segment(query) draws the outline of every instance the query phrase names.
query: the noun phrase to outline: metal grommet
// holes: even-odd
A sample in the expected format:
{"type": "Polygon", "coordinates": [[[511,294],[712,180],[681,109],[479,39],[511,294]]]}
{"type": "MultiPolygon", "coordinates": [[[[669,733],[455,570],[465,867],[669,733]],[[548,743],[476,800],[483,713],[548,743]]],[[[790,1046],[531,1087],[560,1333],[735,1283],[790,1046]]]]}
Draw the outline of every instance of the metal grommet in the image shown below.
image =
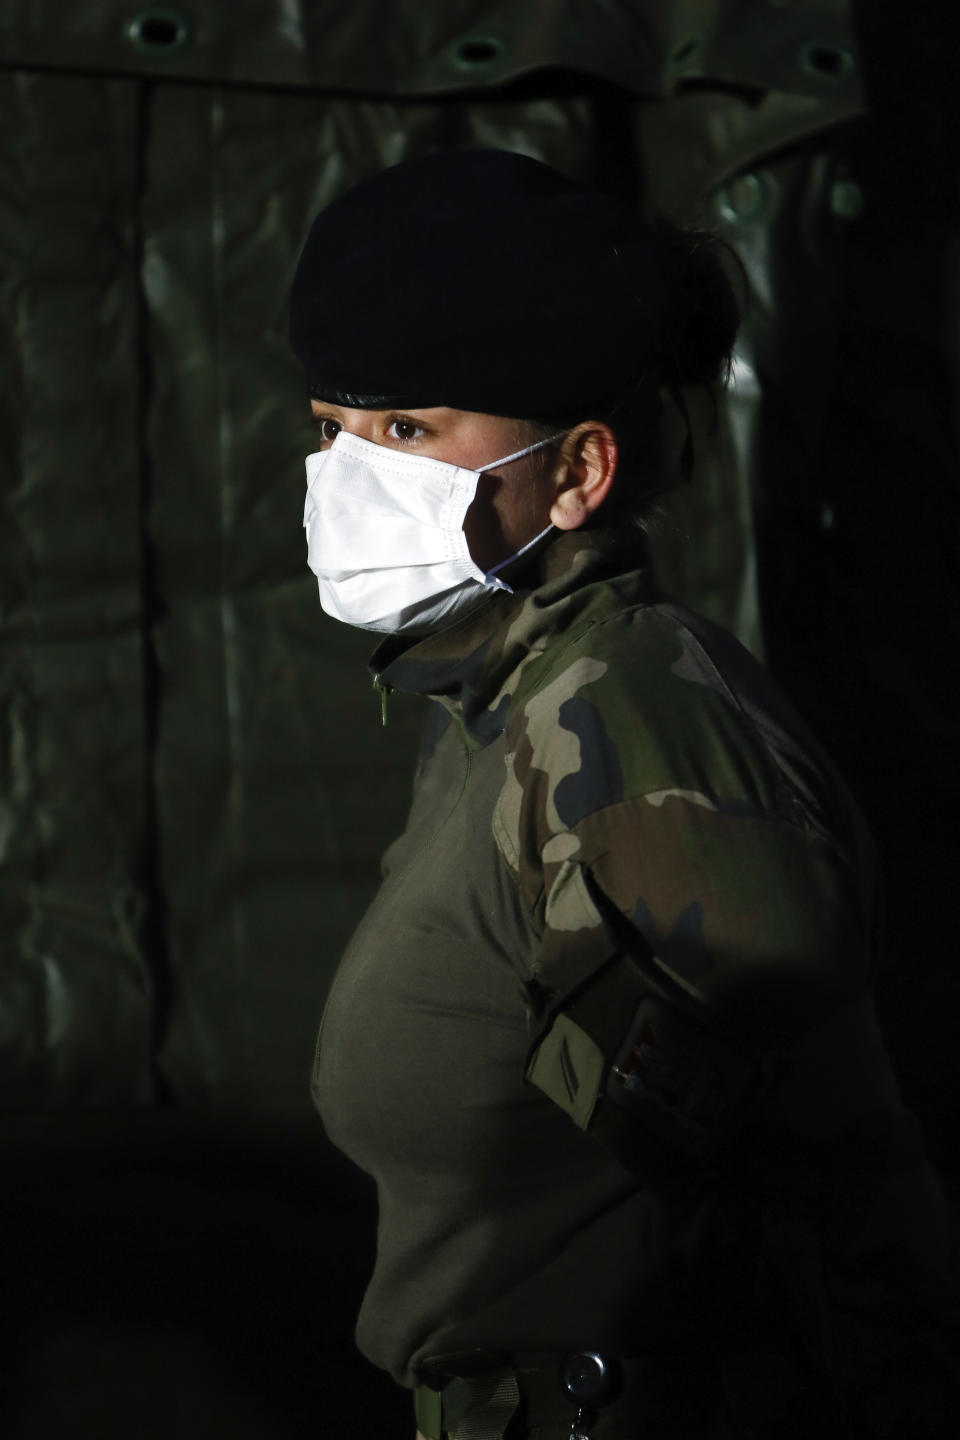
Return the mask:
{"type": "Polygon", "coordinates": [[[168,6],[159,5],[146,7],[127,22],[125,29],[127,39],[138,52],[153,59],[169,58],[180,52],[188,42],[191,32],[191,23],[180,11],[168,6]]]}
{"type": "Polygon", "coordinates": [[[741,225],[758,223],[765,218],[768,208],[768,187],[760,173],[746,172],[732,179],[717,191],[715,201],[720,218],[727,222],[741,225]]]}
{"type": "Polygon", "coordinates": [[[799,65],[802,72],[809,77],[830,81],[839,81],[851,75],[857,66],[853,52],[843,46],[816,41],[809,41],[801,47],[799,58],[799,65]]]}
{"type": "Polygon", "coordinates": [[[459,41],[453,50],[453,63],[459,69],[465,71],[480,71],[501,59],[505,52],[505,45],[498,37],[487,35],[465,37],[459,41]]]}
{"type": "Polygon", "coordinates": [[[849,220],[857,218],[863,210],[865,201],[862,189],[855,181],[848,179],[838,179],[831,185],[829,195],[829,209],[832,214],[842,219],[849,220]]]}

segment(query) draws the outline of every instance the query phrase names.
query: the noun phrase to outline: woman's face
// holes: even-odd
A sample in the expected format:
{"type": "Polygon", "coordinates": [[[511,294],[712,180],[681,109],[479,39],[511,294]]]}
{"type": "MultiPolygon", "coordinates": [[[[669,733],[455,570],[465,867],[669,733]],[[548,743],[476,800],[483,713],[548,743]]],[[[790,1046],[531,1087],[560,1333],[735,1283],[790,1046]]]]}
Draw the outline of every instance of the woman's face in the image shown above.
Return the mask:
{"type": "Polygon", "coordinates": [[[517,551],[548,526],[555,489],[552,468],[538,451],[499,468],[494,462],[532,442],[524,437],[522,421],[444,407],[429,407],[402,411],[354,409],[314,400],[311,404],[321,450],[328,448],[341,430],[386,447],[414,452],[482,473],[474,500],[468,509],[463,526],[472,559],[484,571],[517,551]],[[486,465],[495,465],[492,473],[485,470],[486,465]]]}

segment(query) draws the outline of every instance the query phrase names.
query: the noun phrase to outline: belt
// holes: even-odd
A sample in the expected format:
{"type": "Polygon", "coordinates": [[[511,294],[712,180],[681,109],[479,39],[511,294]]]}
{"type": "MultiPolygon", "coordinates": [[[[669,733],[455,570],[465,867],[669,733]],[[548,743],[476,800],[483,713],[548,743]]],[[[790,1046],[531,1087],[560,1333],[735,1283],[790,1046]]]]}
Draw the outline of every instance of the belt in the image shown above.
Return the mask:
{"type": "Polygon", "coordinates": [[[418,1368],[421,1382],[413,1394],[417,1427],[426,1440],[513,1440],[533,1431],[543,1440],[631,1440],[642,1435],[695,1433],[697,1421],[706,1421],[707,1416],[677,1413],[688,1408],[691,1390],[704,1394],[697,1382],[707,1377],[691,1375],[690,1357],[645,1355],[637,1358],[611,1356],[588,1351],[567,1353],[474,1351],[427,1360],[418,1368]],[[689,1430],[674,1429],[678,1420],[689,1424],[689,1430]]]}

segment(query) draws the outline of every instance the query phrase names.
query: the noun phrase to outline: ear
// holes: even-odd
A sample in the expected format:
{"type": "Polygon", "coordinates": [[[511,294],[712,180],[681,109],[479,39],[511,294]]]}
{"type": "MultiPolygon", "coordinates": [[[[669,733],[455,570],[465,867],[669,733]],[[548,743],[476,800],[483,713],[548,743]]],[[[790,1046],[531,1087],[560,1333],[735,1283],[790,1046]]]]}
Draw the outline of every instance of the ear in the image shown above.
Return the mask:
{"type": "Polygon", "coordinates": [[[555,492],[549,519],[558,530],[571,530],[577,528],[602,504],[611,489],[617,466],[618,454],[616,439],[610,427],[600,421],[586,421],[578,425],[568,433],[562,444],[560,460],[554,473],[555,492]]]}

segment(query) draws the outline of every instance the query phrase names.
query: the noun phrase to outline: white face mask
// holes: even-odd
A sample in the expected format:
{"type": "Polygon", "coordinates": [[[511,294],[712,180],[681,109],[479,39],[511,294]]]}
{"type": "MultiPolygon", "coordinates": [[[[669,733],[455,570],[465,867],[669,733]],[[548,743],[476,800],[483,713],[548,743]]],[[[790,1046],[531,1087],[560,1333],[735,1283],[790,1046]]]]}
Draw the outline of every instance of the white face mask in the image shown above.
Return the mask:
{"type": "MultiPolygon", "coordinates": [[[[306,457],[307,493],[304,513],[309,565],[318,578],[321,603],[327,614],[349,624],[377,632],[423,634],[467,613],[495,590],[512,590],[496,573],[531,548],[553,528],[550,524],[519,551],[484,573],[471,558],[462,526],[482,473],[411,452],[392,449],[341,431],[329,449],[306,457]]],[[[556,434],[484,466],[489,471],[533,452],[557,438],[556,434]]]]}

